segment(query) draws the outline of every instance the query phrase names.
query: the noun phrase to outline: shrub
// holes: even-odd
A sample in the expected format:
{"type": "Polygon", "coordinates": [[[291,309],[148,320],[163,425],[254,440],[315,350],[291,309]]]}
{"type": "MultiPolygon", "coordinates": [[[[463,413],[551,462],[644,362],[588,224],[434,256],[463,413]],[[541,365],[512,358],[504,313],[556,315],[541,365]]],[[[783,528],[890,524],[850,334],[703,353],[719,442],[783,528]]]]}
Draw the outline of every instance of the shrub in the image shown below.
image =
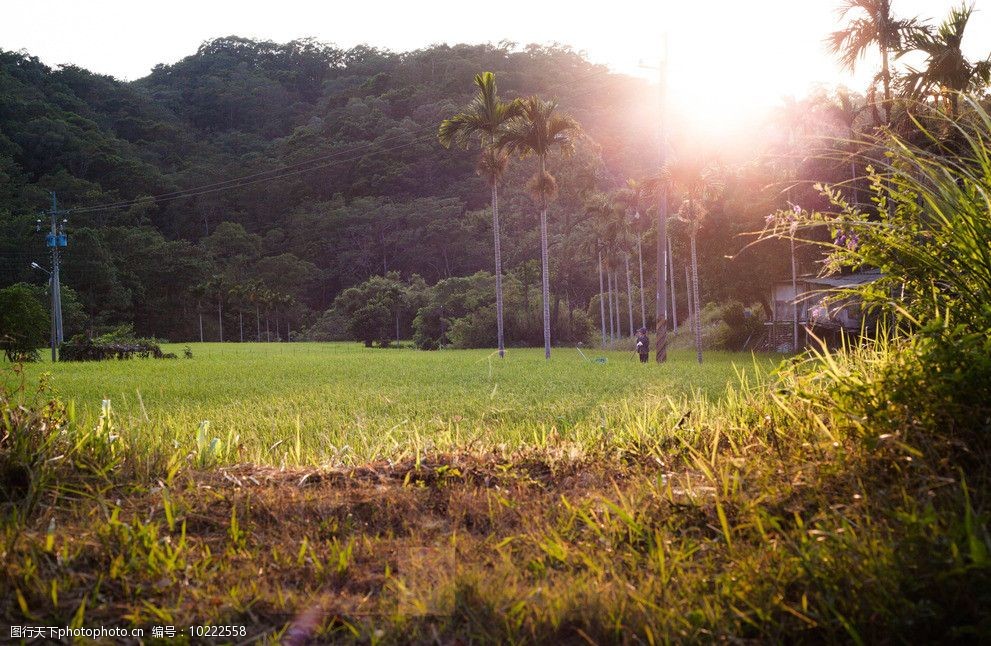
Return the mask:
{"type": "Polygon", "coordinates": [[[350,338],[361,341],[369,347],[376,343],[383,347],[387,346],[405,331],[408,332],[413,314],[425,299],[422,295],[426,288],[422,279],[415,275],[407,282],[401,282],[398,272],[391,272],[383,276],[374,276],[359,285],[344,290],[335,300],[332,309],[334,313],[324,322],[334,325],[336,319],[342,320],[345,331],[350,338]]]}
{"type": "Polygon", "coordinates": [[[852,424],[859,429],[874,429],[869,435],[887,432],[903,436],[910,432],[928,439],[946,434],[986,443],[991,425],[991,338],[991,203],[991,117],[979,104],[966,97],[971,113],[957,122],[938,114],[928,116],[931,130],[920,127],[921,144],[914,144],[893,134],[884,144],[887,156],[870,175],[877,206],[876,214],[847,203],[838,189],[821,188],[836,210],[829,212],[781,212],[775,220],[771,236],[787,237],[791,218],[797,219],[800,229],[829,227],[832,243],[815,242],[831,250],[827,269],[880,268],[882,277],[868,285],[835,291],[833,300],[856,296],[887,325],[876,352],[866,353],[854,347],[843,348],[835,357],[822,351],[824,371],[813,394],[822,408],[845,407],[852,424]]]}
{"type": "Polygon", "coordinates": [[[177,358],[174,353],[163,353],[156,339],[136,338],[132,324],[125,324],[112,329],[92,340],[84,335],[77,335],[68,341],[61,344],[58,357],[63,361],[95,361],[115,359],[144,358],[177,358]]]}
{"type": "Polygon", "coordinates": [[[37,359],[37,348],[45,345],[50,331],[50,319],[41,303],[37,300],[30,286],[20,283],[0,290],[0,346],[8,360],[30,361],[37,359]]]}
{"type": "Polygon", "coordinates": [[[334,308],[330,308],[323,313],[312,326],[305,331],[301,336],[302,340],[324,342],[352,340],[353,337],[348,333],[346,318],[334,308]]]}

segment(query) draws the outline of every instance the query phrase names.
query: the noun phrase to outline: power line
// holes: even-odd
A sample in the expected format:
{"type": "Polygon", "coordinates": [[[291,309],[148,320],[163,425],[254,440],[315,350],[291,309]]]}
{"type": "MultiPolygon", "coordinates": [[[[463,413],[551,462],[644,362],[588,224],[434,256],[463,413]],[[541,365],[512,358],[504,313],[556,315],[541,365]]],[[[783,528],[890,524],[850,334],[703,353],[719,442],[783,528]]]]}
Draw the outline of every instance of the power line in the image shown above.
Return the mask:
{"type": "MultiPolygon", "coordinates": [[[[157,203],[193,197],[279,179],[348,162],[362,159],[364,155],[335,159],[340,155],[380,146],[383,139],[363,144],[351,149],[313,158],[278,168],[229,179],[213,183],[153,196],[147,196],[130,200],[73,209],[72,214],[78,214],[127,208],[141,204],[157,203]]],[[[410,147],[434,137],[436,132],[436,126],[424,126],[420,135],[416,135],[416,130],[396,134],[385,138],[384,141],[413,135],[413,140],[402,144],[385,148],[376,148],[373,152],[382,153],[410,147]]],[[[608,72],[607,68],[602,67],[588,74],[543,88],[540,92],[545,92],[591,78],[608,72]]],[[[570,98],[591,94],[591,90],[578,94],[572,94],[570,98]]]]}

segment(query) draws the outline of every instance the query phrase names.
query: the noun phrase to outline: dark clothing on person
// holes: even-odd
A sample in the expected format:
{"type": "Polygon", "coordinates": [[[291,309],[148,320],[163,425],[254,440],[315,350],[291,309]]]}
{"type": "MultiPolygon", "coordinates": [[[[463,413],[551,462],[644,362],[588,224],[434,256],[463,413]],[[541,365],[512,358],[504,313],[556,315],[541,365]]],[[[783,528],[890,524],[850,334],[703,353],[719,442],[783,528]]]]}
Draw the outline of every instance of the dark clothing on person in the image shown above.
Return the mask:
{"type": "Polygon", "coordinates": [[[645,333],[640,333],[636,339],[636,350],[639,355],[641,363],[647,362],[649,355],[649,344],[650,346],[649,336],[645,333]]]}

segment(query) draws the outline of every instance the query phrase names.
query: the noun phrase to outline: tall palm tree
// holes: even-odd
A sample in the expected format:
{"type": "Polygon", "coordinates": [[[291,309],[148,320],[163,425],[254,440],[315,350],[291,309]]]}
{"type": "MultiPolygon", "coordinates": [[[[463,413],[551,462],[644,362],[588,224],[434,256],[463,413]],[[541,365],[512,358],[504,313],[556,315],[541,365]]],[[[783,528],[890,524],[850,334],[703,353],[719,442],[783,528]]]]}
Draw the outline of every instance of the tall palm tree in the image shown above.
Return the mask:
{"type": "Polygon", "coordinates": [[[922,71],[911,69],[905,77],[905,84],[908,96],[918,100],[930,94],[942,103],[951,117],[959,111],[959,93],[987,86],[991,78],[991,57],[973,64],[965,57],[961,48],[962,41],[974,7],[962,5],[952,9],[948,17],[938,28],[922,27],[912,30],[908,38],[909,49],[920,51],[926,55],[926,67],[922,71]]]}
{"type": "Polygon", "coordinates": [[[625,187],[618,192],[618,199],[625,207],[632,220],[632,227],[636,234],[637,249],[639,268],[639,279],[641,322],[643,327],[647,327],[643,270],[642,240],[643,234],[642,228],[646,219],[641,215],[641,203],[647,192],[647,186],[635,179],[628,179],[625,187]]]}
{"type": "Polygon", "coordinates": [[[550,309],[547,219],[547,204],[557,196],[557,181],[546,169],[547,156],[556,148],[566,155],[570,155],[574,150],[575,141],[581,133],[580,125],[571,117],[557,112],[557,104],[531,96],[522,101],[520,115],[506,122],[504,132],[498,137],[498,148],[525,158],[534,155],[538,160],[538,171],[527,185],[540,207],[543,315],[545,358],[550,359],[550,309]]]}
{"type": "Polygon", "coordinates": [[[849,160],[851,191],[854,204],[859,204],[859,192],[856,185],[858,177],[856,162],[857,154],[862,144],[858,139],[857,125],[863,112],[867,109],[867,106],[857,100],[855,96],[845,89],[841,88],[836,91],[835,96],[824,96],[822,101],[816,106],[817,111],[844,128],[846,140],[843,146],[846,150],[849,160]]]}
{"type": "Polygon", "coordinates": [[[714,204],[721,196],[725,188],[725,183],[718,167],[701,157],[687,159],[673,160],[666,165],[662,173],[673,194],[681,194],[681,203],[677,215],[678,219],[688,224],[689,228],[691,265],[692,269],[692,308],[694,312],[694,332],[698,362],[702,364],[701,327],[697,249],[697,234],[704,220],[714,204]]]}
{"type": "Polygon", "coordinates": [[[610,209],[607,198],[602,195],[594,195],[586,202],[584,210],[586,218],[590,221],[591,225],[587,230],[589,235],[581,246],[583,251],[588,251],[597,257],[597,262],[599,285],[599,295],[600,317],[602,340],[602,348],[606,349],[607,339],[606,333],[605,292],[603,269],[603,254],[605,247],[603,241],[606,234],[602,227],[608,220],[608,213],[610,209]]]}
{"type": "Polygon", "coordinates": [[[884,94],[884,123],[890,123],[892,94],[891,90],[892,80],[890,64],[890,54],[900,52],[906,34],[916,27],[916,19],[900,20],[893,17],[891,8],[892,0],[843,0],[838,12],[841,19],[849,19],[845,28],[834,32],[827,38],[827,43],[831,51],[838,56],[842,65],[852,71],[868,51],[875,48],[879,51],[882,61],[882,68],[879,74],[884,94]]]}
{"type": "Polygon", "coordinates": [[[476,138],[480,139],[481,151],[477,171],[488,182],[491,192],[495,263],[498,352],[500,357],[505,355],[503,312],[502,268],[498,200],[498,184],[507,166],[508,156],[495,144],[508,121],[520,115],[522,106],[519,100],[504,102],[498,99],[494,73],[485,72],[475,76],[473,80],[479,92],[464,110],[441,123],[438,133],[439,141],[446,147],[453,145],[467,150],[476,138]]]}

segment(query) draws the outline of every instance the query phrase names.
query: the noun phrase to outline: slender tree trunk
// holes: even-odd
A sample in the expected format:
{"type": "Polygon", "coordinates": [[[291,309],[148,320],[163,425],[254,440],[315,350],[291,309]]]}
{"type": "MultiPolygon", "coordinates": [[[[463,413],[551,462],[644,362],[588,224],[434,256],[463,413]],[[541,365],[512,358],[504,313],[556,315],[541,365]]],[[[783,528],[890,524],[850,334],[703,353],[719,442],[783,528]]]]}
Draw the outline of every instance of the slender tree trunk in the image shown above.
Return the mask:
{"type": "Polygon", "coordinates": [[[492,190],[492,210],[495,260],[495,275],[497,318],[497,340],[499,356],[503,358],[505,353],[504,336],[503,303],[502,273],[500,229],[498,206],[498,195],[496,183],[493,179],[492,190]]]}
{"type": "Polygon", "coordinates": [[[607,268],[606,272],[607,284],[607,292],[609,321],[609,334],[610,342],[615,341],[615,327],[613,301],[613,293],[612,272],[607,268]]]}
{"type": "Polygon", "coordinates": [[[266,314],[266,340],[267,342],[271,342],[270,326],[270,319],[268,311],[266,314]]]}
{"type": "Polygon", "coordinates": [[[798,303],[797,282],[797,275],[794,240],[794,235],[792,235],[790,240],[791,262],[791,273],[793,293],[793,351],[798,352],[798,313],[799,307],[798,303]]]}
{"type": "Polygon", "coordinates": [[[702,364],[702,342],[699,291],[698,266],[697,262],[696,243],[696,234],[693,230],[691,238],[693,300],[695,315],[695,338],[698,364],[702,364]]]}
{"type": "Polygon", "coordinates": [[[543,317],[545,359],[549,359],[551,350],[550,308],[549,277],[548,239],[547,224],[547,212],[545,207],[541,211],[542,283],[543,317]]]}
{"type": "Polygon", "coordinates": [[[686,294],[686,299],[687,319],[686,324],[693,324],[692,291],[691,286],[689,265],[687,263],[685,266],[686,294]]]}
{"type": "Polygon", "coordinates": [[[629,252],[624,255],[625,261],[628,304],[629,326],[630,335],[633,336],[633,313],[632,286],[629,265],[629,252]]]}
{"type": "Polygon", "coordinates": [[[615,339],[618,340],[622,337],[621,321],[620,306],[620,301],[619,294],[620,290],[618,280],[618,270],[614,269],[612,272],[613,283],[612,297],[614,303],[613,310],[615,318],[615,328],[616,334],[615,339]]]}
{"type": "Polygon", "coordinates": [[[889,54],[886,44],[882,42],[880,45],[882,60],[882,78],[883,82],[885,106],[884,107],[884,113],[885,125],[890,125],[890,114],[892,97],[890,87],[891,83],[891,79],[889,59],[889,54]]]}
{"type": "Polygon", "coordinates": [[[667,249],[667,265],[669,278],[671,313],[672,315],[673,329],[676,332],[678,328],[678,321],[676,305],[676,295],[673,262],[673,256],[670,239],[669,238],[667,249]]]}
{"type": "Polygon", "coordinates": [[[280,332],[280,324],[279,313],[276,308],[275,315],[276,339],[277,342],[281,341],[280,332]]]}
{"type": "MultiPolygon", "coordinates": [[[[549,295],[549,268],[548,245],[547,218],[546,198],[542,195],[541,200],[541,243],[542,277],[543,323],[545,359],[549,359],[551,351],[550,308],[549,295]]],[[[545,173],[545,160],[541,156],[540,163],[541,178],[545,173]]]]}
{"type": "Polygon", "coordinates": [[[641,317],[642,321],[642,327],[647,328],[645,303],[645,299],[643,265],[642,242],[642,235],[638,233],[637,243],[638,247],[639,276],[640,298],[641,317]]]}
{"type": "MultiPolygon", "coordinates": [[[[661,363],[667,360],[667,315],[666,311],[667,289],[666,263],[667,233],[666,227],[667,217],[667,189],[662,186],[658,207],[658,236],[656,253],[657,281],[656,304],[655,303],[657,345],[655,356],[656,362],[661,363]]],[[[662,146],[665,144],[662,137],[662,146]]]]}
{"type": "Polygon", "coordinates": [[[223,316],[222,301],[218,301],[218,311],[219,333],[220,341],[222,344],[224,340],[223,337],[223,316]]]}
{"type": "Polygon", "coordinates": [[[243,311],[239,310],[238,315],[239,313],[239,342],[244,343],[244,336],[243,315],[243,311]]]}
{"type": "Polygon", "coordinates": [[[605,349],[607,341],[606,338],[605,300],[605,295],[602,264],[602,255],[599,251],[598,258],[598,269],[600,293],[600,314],[602,337],[602,348],[605,349]]]}
{"type": "Polygon", "coordinates": [[[204,342],[203,324],[202,317],[202,312],[198,312],[199,322],[199,329],[200,343],[204,342]]]}
{"type": "Polygon", "coordinates": [[[260,312],[259,307],[256,303],[256,341],[259,342],[261,341],[260,318],[260,312]]]}
{"type": "MultiPolygon", "coordinates": [[[[851,184],[853,196],[853,202],[854,206],[859,206],[859,191],[856,184],[857,178],[856,165],[854,161],[850,161],[851,177],[851,184]]],[[[851,131],[851,140],[853,135],[851,131]]]]}

